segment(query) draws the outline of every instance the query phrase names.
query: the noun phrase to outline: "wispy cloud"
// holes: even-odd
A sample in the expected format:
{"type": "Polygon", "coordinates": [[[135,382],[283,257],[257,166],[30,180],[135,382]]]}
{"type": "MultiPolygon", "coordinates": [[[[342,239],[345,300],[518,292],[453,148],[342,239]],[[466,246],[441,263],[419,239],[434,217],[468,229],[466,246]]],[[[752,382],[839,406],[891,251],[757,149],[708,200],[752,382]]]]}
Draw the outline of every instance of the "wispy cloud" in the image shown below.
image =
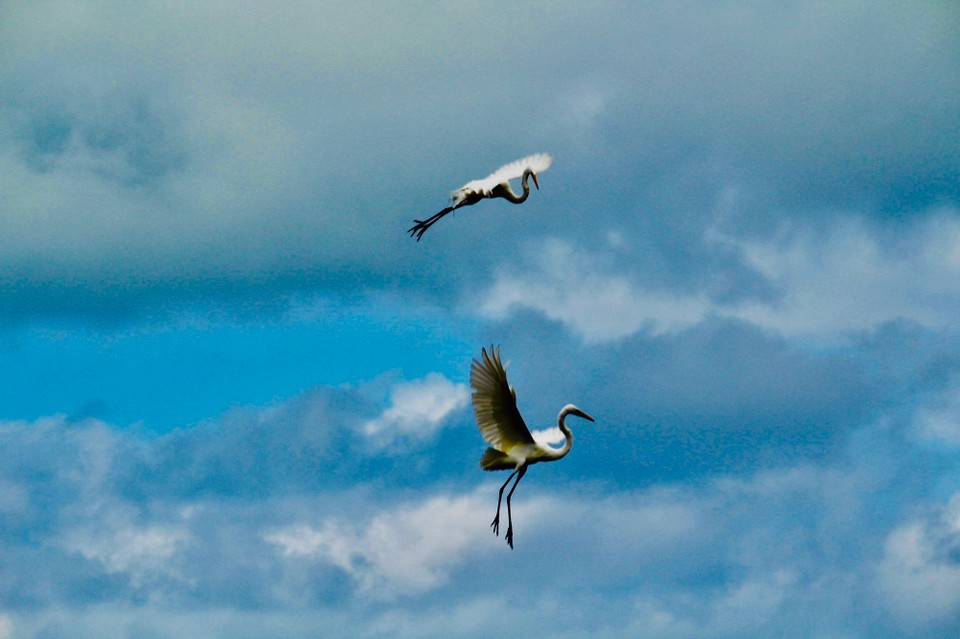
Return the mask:
{"type": "Polygon", "coordinates": [[[441,427],[450,415],[464,408],[469,402],[469,393],[465,385],[453,383],[441,374],[432,373],[422,379],[398,384],[390,392],[390,405],[377,418],[364,422],[360,428],[374,446],[381,449],[390,447],[397,440],[413,441],[431,438],[441,427]]]}
{"type": "MultiPolygon", "coordinates": [[[[318,465],[319,484],[281,484],[245,499],[210,497],[205,476],[174,469],[149,477],[142,469],[170,445],[164,438],[144,441],[138,433],[116,433],[104,447],[103,424],[50,419],[42,425],[4,423],[0,429],[6,451],[16,460],[32,450],[31,465],[5,465],[2,481],[44,498],[44,508],[6,512],[8,531],[43,516],[47,523],[34,531],[41,543],[23,558],[26,542],[11,540],[1,552],[9,566],[29,561],[46,569],[33,571],[29,590],[3,595],[7,602],[26,596],[46,602],[59,601],[51,592],[88,587],[83,606],[68,606],[64,619],[75,616],[79,628],[99,628],[98,615],[109,609],[124,619],[126,608],[137,605],[145,619],[173,601],[217,601],[234,610],[238,593],[266,607],[229,614],[249,615],[254,628],[274,627],[273,610],[295,603],[295,618],[306,625],[334,614],[322,601],[340,600],[338,608],[355,632],[381,627],[391,619],[404,625],[408,602],[421,610],[423,628],[462,613],[466,629],[489,602],[504,596],[503,620],[548,615],[557,605],[576,613],[570,631],[587,631],[592,607],[601,606],[610,637],[647,625],[662,636],[768,636],[799,628],[815,633],[839,622],[861,637],[890,622],[919,634],[952,628],[960,601],[955,595],[956,495],[943,502],[920,485],[904,492],[900,476],[923,471],[901,467],[888,427],[880,422],[844,440],[846,451],[817,462],[788,463],[749,475],[719,476],[685,484],[642,486],[632,481],[603,489],[562,473],[568,462],[534,469],[513,500],[519,547],[511,552],[489,532],[497,481],[451,490],[449,477],[440,477],[426,489],[376,488],[372,477],[347,488],[327,486],[338,470],[318,465]],[[504,580],[502,560],[525,560],[527,569],[504,580]],[[849,595],[870,590],[883,596],[873,604],[849,595]],[[69,488],[84,469],[91,480],[78,491],[69,488]],[[924,504],[929,515],[914,515],[916,503],[924,504]],[[898,498],[877,501],[884,492],[898,498]]],[[[221,446],[220,466],[246,466],[253,486],[274,472],[264,465],[250,465],[245,448],[221,446]]],[[[17,608],[8,614],[13,632],[52,623],[38,612],[17,608]]],[[[187,636],[201,636],[220,613],[207,609],[187,636]]],[[[182,445],[183,468],[196,468],[198,449],[182,445]]],[[[306,434],[292,429],[285,434],[298,443],[306,434]]],[[[334,437],[357,437],[347,426],[334,437]]],[[[938,462],[951,473],[947,455],[938,462]]],[[[226,427],[216,437],[231,438],[226,427]]]]}
{"type": "Polygon", "coordinates": [[[960,447],[960,386],[955,382],[948,386],[941,394],[939,398],[933,400],[927,405],[919,410],[914,423],[915,435],[922,440],[929,442],[936,446],[960,447]]]}
{"type": "MultiPolygon", "coordinates": [[[[91,2],[0,3],[0,366],[7,374],[0,389],[0,637],[254,637],[461,636],[658,637],[956,637],[960,632],[956,492],[960,365],[960,78],[955,9],[947,3],[796,3],[786,10],[757,3],[570,3],[547,11],[506,3],[412,3],[156,4],[91,2]],[[536,428],[570,400],[596,417],[564,461],[533,468],[513,499],[517,546],[512,552],[488,528],[503,476],[476,468],[483,445],[469,409],[469,358],[488,343],[502,344],[525,418],[536,428]],[[451,216],[419,244],[404,234],[413,219],[441,208],[446,191],[514,158],[543,149],[557,159],[524,206],[492,201],[451,216]]],[[[557,442],[555,428],[536,435],[557,442]]]]}
{"type": "Polygon", "coordinates": [[[119,521],[122,517],[119,512],[106,510],[102,519],[84,521],[79,528],[70,531],[62,544],[69,553],[77,553],[86,559],[98,562],[102,565],[107,574],[121,574],[126,576],[133,588],[138,589],[157,579],[184,579],[176,567],[178,563],[175,559],[184,546],[190,542],[190,536],[185,526],[154,523],[139,526],[119,521]]]}
{"type": "Polygon", "coordinates": [[[941,215],[902,224],[893,237],[857,218],[837,217],[827,229],[788,228],[767,242],[724,238],[742,251],[745,263],[761,274],[779,294],[774,302],[746,303],[729,311],[739,318],[789,334],[821,334],[870,329],[885,322],[906,319],[931,327],[956,329],[960,292],[954,284],[960,277],[960,226],[955,211],[944,211],[941,215]]]}
{"type": "Polygon", "coordinates": [[[960,493],[956,493],[944,506],[934,508],[924,517],[904,523],[889,534],[885,541],[883,555],[877,565],[876,586],[883,599],[908,631],[917,632],[929,623],[948,623],[960,616],[960,523],[960,493]]]}
{"type": "Polygon", "coordinates": [[[578,249],[568,242],[554,239],[532,248],[533,259],[521,266],[501,267],[491,287],[470,301],[483,315],[492,319],[502,319],[519,310],[531,309],[562,322],[591,342],[614,340],[645,329],[655,334],[680,330],[701,321],[709,309],[709,301],[696,297],[679,297],[667,291],[646,290],[635,282],[633,273],[616,274],[602,264],[606,261],[602,256],[578,249]]]}
{"type": "Polygon", "coordinates": [[[655,283],[643,284],[643,271],[627,267],[615,257],[625,238],[618,232],[603,251],[592,251],[560,239],[550,239],[528,248],[529,258],[500,268],[492,285],[464,305],[477,307],[484,317],[501,321],[522,310],[532,310],[561,322],[589,343],[611,342],[641,332],[654,336],[680,332],[712,317],[734,318],[789,336],[822,336],[870,330],[884,323],[904,319],[934,328],[956,328],[960,294],[952,283],[960,279],[960,225],[951,211],[904,225],[894,239],[856,217],[839,217],[826,229],[815,230],[793,225],[764,239],[743,239],[706,229],[703,238],[738,253],[739,259],[724,276],[735,278],[745,273],[756,274],[765,284],[763,297],[749,296],[731,302],[712,288],[716,273],[691,291],[669,289],[655,283]]]}
{"type": "Polygon", "coordinates": [[[488,548],[487,531],[481,516],[480,497],[475,494],[462,497],[443,496],[430,498],[421,503],[396,507],[379,513],[356,529],[358,522],[352,522],[345,528],[333,521],[325,522],[319,529],[303,524],[290,526],[265,534],[264,539],[280,548],[284,556],[293,561],[308,559],[328,562],[343,570],[353,579],[361,593],[377,598],[415,597],[444,583],[451,571],[476,557],[479,549],[488,548]]]}

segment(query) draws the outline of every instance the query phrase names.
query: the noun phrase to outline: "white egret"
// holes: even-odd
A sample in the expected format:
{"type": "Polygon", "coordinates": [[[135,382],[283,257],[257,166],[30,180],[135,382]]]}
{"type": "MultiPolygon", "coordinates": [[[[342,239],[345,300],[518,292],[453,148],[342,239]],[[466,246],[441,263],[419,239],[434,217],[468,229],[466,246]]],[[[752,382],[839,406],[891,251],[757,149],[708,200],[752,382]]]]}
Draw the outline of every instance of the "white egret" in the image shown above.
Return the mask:
{"type": "Polygon", "coordinates": [[[483,199],[501,197],[515,204],[523,203],[530,194],[528,178],[532,177],[535,186],[539,190],[538,173],[546,170],[552,163],[552,157],[545,153],[531,155],[503,166],[485,178],[472,181],[452,192],[450,198],[453,204],[425,220],[414,220],[415,225],[407,231],[419,241],[426,230],[444,216],[458,208],[476,203],[483,199]],[[521,177],[522,194],[518,195],[512,190],[509,180],[521,177]]]}
{"type": "Polygon", "coordinates": [[[518,410],[515,391],[508,383],[504,366],[501,361],[499,349],[491,346],[490,354],[482,348],[482,361],[472,360],[470,382],[474,390],[472,398],[476,420],[482,436],[490,445],[479,462],[484,471],[509,470],[513,471],[499,489],[497,511],[491,526],[495,534],[499,534],[500,509],[504,490],[513,478],[517,477],[507,496],[508,526],[505,538],[509,546],[513,549],[513,533],[511,507],[511,498],[529,466],[539,462],[555,461],[568,455],[573,443],[573,434],[565,424],[565,418],[569,415],[574,415],[593,422],[595,420],[571,403],[563,407],[558,416],[558,427],[566,439],[561,448],[553,448],[535,441],[518,410]]]}

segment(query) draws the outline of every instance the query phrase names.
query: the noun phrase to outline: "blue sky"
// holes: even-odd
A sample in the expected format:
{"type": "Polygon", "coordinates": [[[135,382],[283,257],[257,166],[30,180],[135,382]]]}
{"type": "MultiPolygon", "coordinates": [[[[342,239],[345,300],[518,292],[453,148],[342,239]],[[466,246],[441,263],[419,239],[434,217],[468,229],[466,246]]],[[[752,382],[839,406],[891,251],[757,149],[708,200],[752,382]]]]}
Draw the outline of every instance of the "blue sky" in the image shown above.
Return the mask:
{"type": "Polygon", "coordinates": [[[0,638],[485,637],[504,634],[563,637],[956,637],[960,629],[960,11],[951,3],[491,3],[90,3],[0,4],[0,442],[0,638]],[[483,474],[467,384],[471,360],[488,344],[500,344],[527,423],[546,430],[563,404],[574,402],[598,421],[573,423],[577,443],[563,462],[533,467],[515,496],[516,550],[488,530],[503,474],[483,474]],[[417,243],[405,234],[412,221],[445,207],[447,192],[521,156],[543,151],[556,158],[525,205],[488,201],[447,216],[417,243]]]}

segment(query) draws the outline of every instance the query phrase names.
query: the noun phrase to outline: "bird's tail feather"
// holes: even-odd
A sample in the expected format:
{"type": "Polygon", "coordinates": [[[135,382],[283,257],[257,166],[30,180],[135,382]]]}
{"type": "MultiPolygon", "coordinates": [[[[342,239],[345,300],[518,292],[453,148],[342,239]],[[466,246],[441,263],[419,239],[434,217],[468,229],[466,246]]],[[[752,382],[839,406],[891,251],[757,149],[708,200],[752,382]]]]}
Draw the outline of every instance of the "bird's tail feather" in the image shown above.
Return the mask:
{"type": "Polygon", "coordinates": [[[481,458],[480,463],[482,469],[487,471],[502,470],[511,470],[516,467],[517,463],[504,453],[494,448],[490,447],[485,452],[481,458]]]}

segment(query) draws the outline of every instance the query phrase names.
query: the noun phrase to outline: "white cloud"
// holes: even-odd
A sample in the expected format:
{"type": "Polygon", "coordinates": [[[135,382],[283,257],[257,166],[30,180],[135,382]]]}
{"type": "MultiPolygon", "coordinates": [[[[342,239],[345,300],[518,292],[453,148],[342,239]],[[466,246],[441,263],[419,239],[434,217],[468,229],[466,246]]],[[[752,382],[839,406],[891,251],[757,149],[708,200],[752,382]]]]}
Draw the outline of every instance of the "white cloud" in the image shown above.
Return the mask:
{"type": "Polygon", "coordinates": [[[649,291],[634,282],[630,274],[612,274],[601,268],[602,258],[577,249],[569,242],[553,239],[534,247],[535,258],[523,268],[500,268],[492,286],[467,305],[479,308],[480,314],[493,319],[502,319],[521,309],[533,309],[552,319],[558,320],[582,335],[587,342],[599,342],[618,339],[641,330],[650,330],[653,334],[681,330],[699,322],[710,308],[707,300],[696,296],[683,297],[664,291],[649,291]]]}
{"type": "Polygon", "coordinates": [[[960,493],[956,493],[947,504],[929,517],[905,523],[890,533],[886,540],[883,557],[876,570],[877,586],[886,603],[905,625],[914,628],[957,618],[960,614],[960,493]]]}
{"type": "Polygon", "coordinates": [[[937,404],[921,408],[917,413],[914,424],[916,434],[923,440],[929,441],[939,446],[960,447],[960,385],[954,384],[945,391],[937,404]]]}
{"type": "Polygon", "coordinates": [[[450,573],[467,559],[488,534],[484,520],[486,502],[476,495],[459,497],[438,496],[413,505],[400,507],[377,515],[360,527],[328,521],[319,528],[303,524],[293,525],[264,534],[265,540],[280,547],[283,556],[295,559],[303,558],[326,561],[346,571],[353,579],[362,593],[375,598],[389,598],[418,595],[442,585],[450,573]]]}
{"type": "Polygon", "coordinates": [[[531,431],[531,434],[536,442],[543,444],[550,445],[560,444],[566,439],[560,428],[555,426],[550,428],[531,431]]]}
{"type": "MultiPolygon", "coordinates": [[[[262,539],[276,546],[282,556],[294,562],[304,559],[332,564],[350,575],[359,594],[366,598],[385,600],[418,596],[445,586],[457,570],[470,565],[473,577],[501,579],[500,570],[492,568],[488,576],[483,564],[490,553],[512,552],[504,545],[506,509],[499,537],[492,535],[489,524],[495,510],[498,481],[489,481],[472,493],[461,496],[442,495],[394,508],[386,508],[369,518],[328,518],[320,523],[297,523],[267,531],[262,539]]],[[[654,570],[689,553],[708,538],[709,515],[699,509],[703,506],[682,492],[656,489],[642,493],[590,498],[577,491],[561,493],[546,491],[534,468],[513,500],[513,519],[519,540],[517,551],[532,559],[530,579],[552,580],[557,587],[578,575],[608,584],[637,571],[654,570]],[[552,559],[573,549],[575,553],[559,565],[552,559]]]]}
{"type": "MultiPolygon", "coordinates": [[[[894,240],[885,242],[862,221],[840,216],[825,230],[818,231],[794,225],[785,227],[780,234],[761,240],[743,240],[709,230],[706,237],[739,253],[744,265],[758,274],[778,293],[771,299],[747,299],[733,303],[715,300],[706,292],[689,293],[650,288],[640,283],[637,272],[610,272],[609,257],[601,252],[591,253],[564,240],[549,239],[530,250],[534,257],[521,266],[501,267],[493,284],[471,303],[485,318],[502,319],[526,308],[563,323],[589,342],[612,341],[644,330],[654,334],[679,332],[712,316],[737,318],[786,335],[819,335],[869,329],[882,323],[903,318],[936,328],[960,326],[960,285],[960,218],[955,210],[917,221],[894,240]]],[[[605,251],[615,253],[626,240],[621,232],[609,235],[605,251]]]]}
{"type": "Polygon", "coordinates": [[[782,611],[782,607],[787,604],[791,596],[796,596],[797,576],[794,571],[774,568],[768,572],[752,576],[746,581],[734,584],[725,592],[719,594],[712,606],[710,623],[712,632],[719,631],[733,635],[740,635],[769,625],[782,611]]]}
{"type": "MultiPolygon", "coordinates": [[[[452,622],[467,636],[541,628],[563,636],[647,636],[677,638],[782,636],[787,631],[806,636],[829,636],[827,630],[850,629],[850,636],[885,636],[859,624],[868,617],[887,629],[891,613],[916,637],[937,624],[948,627],[960,607],[955,552],[960,539],[960,496],[930,517],[907,521],[887,531],[869,504],[884,489],[885,465],[852,460],[777,468],[754,474],[638,488],[549,479],[559,465],[532,468],[513,501],[518,547],[512,551],[488,529],[502,475],[479,475],[480,487],[461,495],[414,487],[373,492],[357,486],[340,493],[267,492],[250,499],[213,499],[193,493],[140,504],[119,495],[117,485],[138,492],[142,466],[132,475],[117,451],[136,451],[124,431],[103,439],[100,424],[85,430],[61,421],[55,425],[8,423],[0,431],[11,452],[23,457],[25,440],[38,451],[61,445],[74,452],[52,484],[31,485],[29,494],[57,494],[86,470],[90,482],[65,496],[70,505],[57,507],[55,537],[42,544],[44,564],[76,570],[78,555],[90,561],[74,584],[86,584],[96,574],[125,575],[127,590],[91,591],[91,606],[5,611],[17,633],[80,637],[146,635],[168,629],[178,636],[306,636],[301,628],[336,618],[335,636],[372,634],[399,627],[401,636],[440,636],[452,622]],[[856,599],[855,592],[880,592],[879,604],[856,599]],[[102,625],[114,609],[118,625],[104,633],[102,625]],[[562,627],[551,622],[561,610],[573,621],[562,627]],[[340,570],[351,578],[353,591],[344,593],[340,570]],[[256,612],[244,606],[250,599],[266,603],[256,612]],[[523,568],[505,577],[504,561],[523,568]],[[863,549],[883,548],[883,558],[863,549]],[[491,609],[502,616],[484,622],[491,609]],[[166,606],[181,600],[191,606],[166,606]]],[[[248,453],[226,445],[219,461],[229,466],[248,453]]],[[[170,471],[183,476],[190,463],[170,471]]],[[[33,578],[51,580],[50,571],[33,578]]],[[[266,472],[251,464],[250,473],[266,472]]]]}
{"type": "Polygon", "coordinates": [[[390,396],[391,405],[376,418],[362,424],[361,430],[374,445],[381,448],[387,448],[398,440],[423,440],[432,437],[442,426],[448,417],[469,404],[469,391],[464,384],[455,384],[439,373],[431,373],[422,379],[397,384],[391,391],[390,396]]]}
{"type": "Polygon", "coordinates": [[[191,542],[190,533],[184,525],[154,523],[137,525],[129,522],[121,504],[105,509],[96,517],[69,532],[63,545],[69,551],[101,564],[108,574],[121,573],[127,575],[133,588],[140,588],[158,578],[184,580],[175,557],[191,542]]]}
{"type": "Polygon", "coordinates": [[[896,237],[885,242],[861,221],[840,216],[827,228],[819,231],[793,226],[785,227],[780,236],[764,241],[722,238],[740,250],[746,263],[766,278],[782,295],[776,302],[756,302],[718,309],[724,313],[788,334],[823,333],[868,329],[884,322],[904,318],[935,328],[958,327],[960,299],[960,218],[957,211],[945,211],[939,215],[906,224],[896,237]]]}

